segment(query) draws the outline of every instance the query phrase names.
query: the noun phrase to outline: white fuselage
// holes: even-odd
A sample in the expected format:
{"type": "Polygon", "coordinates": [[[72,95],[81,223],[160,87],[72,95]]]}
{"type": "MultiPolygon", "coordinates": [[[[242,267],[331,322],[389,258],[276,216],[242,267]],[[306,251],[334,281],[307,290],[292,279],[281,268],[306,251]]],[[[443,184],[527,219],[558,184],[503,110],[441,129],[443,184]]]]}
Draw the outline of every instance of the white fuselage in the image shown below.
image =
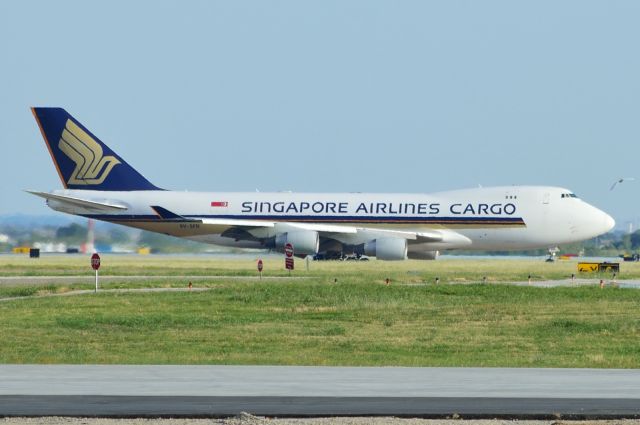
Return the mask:
{"type": "Polygon", "coordinates": [[[300,193],[135,191],[123,192],[75,190],[59,190],[51,193],[124,206],[126,210],[107,213],[50,199],[48,203],[55,210],[204,242],[228,246],[256,248],[264,247],[264,240],[286,230],[292,224],[326,226],[322,233],[343,244],[354,245],[366,243],[376,236],[376,232],[393,231],[407,232],[440,231],[446,236],[443,240],[421,244],[417,239],[409,249],[440,250],[449,249],[502,250],[545,248],[585,240],[609,231],[615,223],[609,215],[576,197],[569,190],[555,187],[511,186],[458,190],[428,194],[300,193]],[[230,226],[216,223],[215,219],[231,221],[272,222],[275,226],[248,228],[242,237],[228,231],[230,226]],[[185,219],[199,218],[212,219],[212,224],[162,219],[151,206],[158,206],[185,219]],[[340,232],[340,227],[358,228],[358,232],[340,232]]]}

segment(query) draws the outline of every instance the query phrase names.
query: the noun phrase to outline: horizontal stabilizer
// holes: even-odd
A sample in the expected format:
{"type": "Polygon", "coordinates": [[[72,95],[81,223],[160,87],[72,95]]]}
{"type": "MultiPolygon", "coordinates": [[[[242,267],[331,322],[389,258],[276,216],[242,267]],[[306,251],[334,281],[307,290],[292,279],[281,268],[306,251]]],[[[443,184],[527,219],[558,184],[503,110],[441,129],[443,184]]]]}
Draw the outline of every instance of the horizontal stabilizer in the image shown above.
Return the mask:
{"type": "Polygon", "coordinates": [[[93,200],[89,200],[68,196],[36,191],[26,190],[29,193],[50,200],[54,200],[63,203],[68,204],[72,206],[109,212],[127,210],[128,208],[126,205],[109,202],[101,202],[93,200]]]}

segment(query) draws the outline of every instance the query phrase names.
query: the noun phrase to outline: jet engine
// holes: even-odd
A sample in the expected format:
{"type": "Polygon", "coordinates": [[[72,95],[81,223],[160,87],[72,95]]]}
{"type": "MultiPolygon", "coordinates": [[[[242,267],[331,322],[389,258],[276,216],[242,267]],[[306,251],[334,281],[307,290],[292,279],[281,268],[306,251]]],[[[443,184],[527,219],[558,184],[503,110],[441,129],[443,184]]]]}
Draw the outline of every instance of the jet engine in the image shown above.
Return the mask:
{"type": "Polygon", "coordinates": [[[314,255],[318,252],[319,246],[319,235],[317,231],[302,230],[298,231],[291,231],[279,234],[275,237],[275,246],[278,251],[283,251],[286,243],[290,243],[293,245],[295,254],[314,255]]]}
{"type": "Polygon", "coordinates": [[[380,260],[394,261],[397,260],[405,260],[407,255],[407,240],[402,238],[397,238],[381,237],[364,244],[364,251],[366,255],[373,256],[380,260]]]}
{"type": "Polygon", "coordinates": [[[415,251],[409,250],[407,254],[407,255],[409,259],[428,260],[436,260],[439,255],[439,251],[435,250],[425,251],[415,251]]]}

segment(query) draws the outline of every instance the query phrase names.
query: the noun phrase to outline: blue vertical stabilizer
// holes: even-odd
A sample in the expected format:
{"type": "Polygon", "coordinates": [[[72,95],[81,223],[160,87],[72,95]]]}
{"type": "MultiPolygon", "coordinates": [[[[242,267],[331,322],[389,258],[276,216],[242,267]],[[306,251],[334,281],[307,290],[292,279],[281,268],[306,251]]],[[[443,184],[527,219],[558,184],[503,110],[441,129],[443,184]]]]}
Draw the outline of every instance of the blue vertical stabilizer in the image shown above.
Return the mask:
{"type": "Polygon", "coordinates": [[[32,111],[41,131],[63,184],[65,188],[72,189],[115,191],[162,190],[152,184],[138,172],[62,108],[34,107],[32,111]]]}

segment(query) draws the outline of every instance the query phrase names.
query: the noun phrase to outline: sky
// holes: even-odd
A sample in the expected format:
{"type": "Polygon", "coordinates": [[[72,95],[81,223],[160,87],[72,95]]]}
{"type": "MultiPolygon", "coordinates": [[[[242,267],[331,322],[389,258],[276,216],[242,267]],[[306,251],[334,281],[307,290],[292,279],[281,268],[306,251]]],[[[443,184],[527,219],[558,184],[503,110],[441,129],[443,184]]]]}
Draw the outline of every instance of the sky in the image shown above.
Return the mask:
{"type": "Polygon", "coordinates": [[[0,1],[0,214],[49,214],[43,200],[24,193],[23,189],[50,190],[62,187],[29,106],[62,106],[153,183],[162,188],[198,191],[394,192],[429,192],[481,186],[527,184],[568,187],[588,202],[610,213],[621,228],[639,224],[640,160],[640,2],[634,1],[210,1],[0,1]],[[625,181],[612,191],[608,190],[618,177],[637,177],[638,181],[625,181]]]}

